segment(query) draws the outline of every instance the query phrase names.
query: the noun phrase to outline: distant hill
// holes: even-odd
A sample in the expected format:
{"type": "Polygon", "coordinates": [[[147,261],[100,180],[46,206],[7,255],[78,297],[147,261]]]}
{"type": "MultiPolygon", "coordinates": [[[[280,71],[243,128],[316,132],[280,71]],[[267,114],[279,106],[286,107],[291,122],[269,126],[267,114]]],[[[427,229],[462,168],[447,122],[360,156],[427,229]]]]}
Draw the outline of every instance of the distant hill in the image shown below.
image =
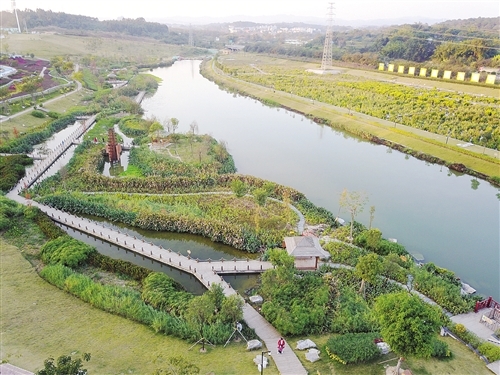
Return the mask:
{"type": "Polygon", "coordinates": [[[462,19],[454,20],[450,20],[438,23],[434,25],[436,28],[459,29],[471,30],[484,32],[489,31],[495,32],[498,36],[500,32],[500,17],[494,17],[488,18],[480,17],[478,18],[462,19]]]}
{"type": "MultiPolygon", "coordinates": [[[[143,18],[99,21],[97,18],[79,15],[75,15],[62,12],[55,12],[38,9],[34,11],[28,9],[23,11],[18,11],[21,27],[24,32],[26,27],[30,31],[37,28],[50,27],[56,27],[71,30],[85,30],[97,32],[111,32],[143,37],[151,37],[157,39],[163,39],[168,33],[169,29],[167,25],[154,22],[148,22],[143,18]]],[[[7,28],[17,28],[17,22],[13,13],[3,11],[0,16],[2,17],[2,27],[7,28]]]]}

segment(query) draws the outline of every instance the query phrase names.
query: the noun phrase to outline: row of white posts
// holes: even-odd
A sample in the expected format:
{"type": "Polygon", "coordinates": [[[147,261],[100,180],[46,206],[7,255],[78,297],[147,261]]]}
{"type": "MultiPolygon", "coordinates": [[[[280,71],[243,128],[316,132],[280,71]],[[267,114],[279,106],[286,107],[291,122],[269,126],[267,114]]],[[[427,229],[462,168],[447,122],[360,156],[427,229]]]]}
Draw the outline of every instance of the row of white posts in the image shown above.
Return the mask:
{"type": "MultiPolygon", "coordinates": [[[[408,69],[403,65],[399,65],[396,70],[395,64],[388,64],[387,69],[388,72],[396,72],[400,74],[406,74],[414,76],[416,75],[416,67],[408,67],[408,69]]],[[[449,70],[445,70],[441,75],[439,69],[430,69],[430,78],[440,78],[449,80],[453,78],[452,77],[453,72],[449,70]]],[[[495,84],[496,82],[497,75],[493,74],[487,74],[485,82],[487,84],[495,84]]],[[[473,82],[478,83],[480,79],[480,72],[471,73],[469,82],[473,82]]],[[[454,78],[458,81],[465,81],[466,76],[466,72],[457,72],[454,78]]],[[[425,68],[419,68],[419,77],[427,77],[429,69],[425,68]]],[[[385,64],[380,62],[378,70],[385,71],[385,64]]]]}

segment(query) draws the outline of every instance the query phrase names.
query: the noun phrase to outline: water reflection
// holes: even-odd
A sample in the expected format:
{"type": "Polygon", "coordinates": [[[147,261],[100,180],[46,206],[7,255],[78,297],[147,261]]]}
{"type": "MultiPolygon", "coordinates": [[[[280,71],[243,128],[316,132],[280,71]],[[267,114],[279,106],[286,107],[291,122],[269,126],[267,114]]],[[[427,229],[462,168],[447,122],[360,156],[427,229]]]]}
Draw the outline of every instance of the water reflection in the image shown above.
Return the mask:
{"type": "Polygon", "coordinates": [[[89,235],[63,225],[60,225],[62,229],[66,231],[70,236],[85,243],[95,247],[99,253],[110,257],[114,259],[124,260],[136,265],[158,272],[162,272],[166,274],[182,285],[188,292],[198,295],[203,294],[206,289],[194,276],[190,274],[148,258],[136,253],[117,246],[113,244],[106,242],[89,235]]]}
{"type": "Polygon", "coordinates": [[[226,260],[237,259],[257,259],[259,254],[251,254],[220,243],[214,242],[207,238],[201,236],[185,233],[150,231],[134,227],[121,223],[116,223],[110,222],[102,218],[88,215],[79,215],[93,221],[103,223],[106,227],[114,229],[127,234],[132,237],[143,238],[148,242],[152,242],[154,244],[181,254],[185,256],[189,254],[193,258],[218,260],[222,258],[226,260]]]}

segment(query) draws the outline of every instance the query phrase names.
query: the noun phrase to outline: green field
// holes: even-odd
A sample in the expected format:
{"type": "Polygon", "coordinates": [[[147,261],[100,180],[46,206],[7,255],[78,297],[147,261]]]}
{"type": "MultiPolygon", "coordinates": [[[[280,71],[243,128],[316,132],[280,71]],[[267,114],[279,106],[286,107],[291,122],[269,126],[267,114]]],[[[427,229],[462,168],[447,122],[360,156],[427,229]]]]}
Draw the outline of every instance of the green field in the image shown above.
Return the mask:
{"type": "Polygon", "coordinates": [[[9,51],[19,54],[35,53],[36,57],[49,59],[55,56],[67,55],[74,56],[94,55],[115,60],[128,60],[145,63],[162,58],[170,60],[172,56],[179,55],[188,55],[190,56],[206,52],[185,46],[168,45],[156,40],[152,39],[133,37],[104,37],[86,36],[64,35],[52,33],[42,33],[38,34],[11,34],[1,43],[7,43],[9,47],[9,51]],[[91,43],[97,41],[97,43],[91,43]]]}

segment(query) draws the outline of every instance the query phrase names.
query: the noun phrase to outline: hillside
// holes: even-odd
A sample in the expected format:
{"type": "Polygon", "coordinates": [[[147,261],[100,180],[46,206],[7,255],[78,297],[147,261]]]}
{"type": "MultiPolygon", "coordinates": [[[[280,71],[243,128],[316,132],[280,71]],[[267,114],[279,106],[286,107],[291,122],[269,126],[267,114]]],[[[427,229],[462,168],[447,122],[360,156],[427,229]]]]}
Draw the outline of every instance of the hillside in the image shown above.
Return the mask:
{"type": "MultiPolygon", "coordinates": [[[[96,18],[86,16],[69,14],[62,12],[55,12],[38,9],[34,11],[28,9],[23,11],[17,11],[23,31],[30,31],[37,28],[44,27],[56,27],[71,30],[85,30],[97,32],[108,32],[121,33],[133,36],[148,37],[160,39],[166,36],[169,30],[167,25],[153,22],[147,22],[144,18],[100,21],[96,18]]],[[[14,14],[5,11],[1,13],[3,28],[17,28],[17,23],[14,14]]]]}

